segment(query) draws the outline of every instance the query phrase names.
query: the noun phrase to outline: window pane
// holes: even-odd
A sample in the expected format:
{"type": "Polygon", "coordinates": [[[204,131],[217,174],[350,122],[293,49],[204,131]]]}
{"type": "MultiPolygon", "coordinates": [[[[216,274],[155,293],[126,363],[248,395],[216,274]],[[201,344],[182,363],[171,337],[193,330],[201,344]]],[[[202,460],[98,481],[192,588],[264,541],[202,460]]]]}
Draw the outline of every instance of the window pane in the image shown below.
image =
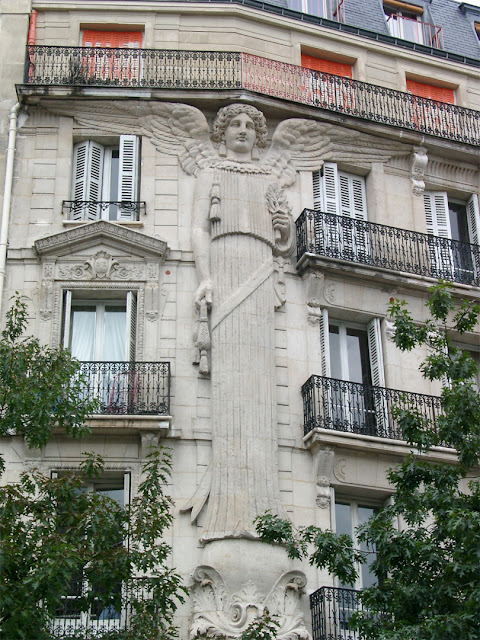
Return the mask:
{"type": "Polygon", "coordinates": [[[81,361],[92,361],[94,358],[95,334],[96,312],[95,307],[86,307],[82,308],[76,308],[72,310],[71,344],[70,349],[73,357],[81,361]]]}
{"type": "MultiPolygon", "coordinates": [[[[111,161],[110,184],[110,188],[109,201],[118,201],[119,167],[119,149],[111,149],[111,161]]],[[[111,220],[117,220],[118,216],[118,205],[110,205],[109,218],[111,220]]]]}
{"type": "MultiPolygon", "coordinates": [[[[375,554],[373,551],[372,547],[369,547],[363,542],[359,544],[362,551],[371,551],[367,557],[367,562],[361,566],[361,586],[364,588],[377,584],[377,580],[375,576],[371,571],[371,565],[375,558],[375,554]]],[[[366,523],[373,514],[375,510],[370,507],[358,506],[358,525],[366,523]]]]}
{"type": "Polygon", "coordinates": [[[107,361],[123,361],[125,357],[126,318],[126,307],[107,306],[105,309],[103,339],[102,360],[107,361]]]}
{"type": "Polygon", "coordinates": [[[341,357],[340,346],[340,342],[339,327],[334,325],[329,325],[330,357],[330,362],[331,374],[332,378],[342,379],[341,357]]]}
{"type": "Polygon", "coordinates": [[[336,528],[336,533],[340,535],[344,534],[352,536],[352,530],[351,507],[349,504],[344,504],[336,503],[335,506],[336,528]]]}

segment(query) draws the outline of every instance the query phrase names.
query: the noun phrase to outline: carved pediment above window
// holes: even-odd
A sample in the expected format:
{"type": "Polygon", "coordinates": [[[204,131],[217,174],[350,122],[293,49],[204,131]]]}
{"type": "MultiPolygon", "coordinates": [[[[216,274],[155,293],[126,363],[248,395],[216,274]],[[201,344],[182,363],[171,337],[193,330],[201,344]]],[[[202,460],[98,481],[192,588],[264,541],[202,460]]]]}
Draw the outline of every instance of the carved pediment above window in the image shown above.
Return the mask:
{"type": "Polygon", "coordinates": [[[43,258],[48,256],[57,257],[81,253],[88,249],[97,250],[100,245],[115,250],[125,252],[139,258],[148,258],[165,259],[168,250],[166,242],[164,241],[107,221],[97,221],[39,239],[35,243],[35,249],[39,257],[43,258]]]}

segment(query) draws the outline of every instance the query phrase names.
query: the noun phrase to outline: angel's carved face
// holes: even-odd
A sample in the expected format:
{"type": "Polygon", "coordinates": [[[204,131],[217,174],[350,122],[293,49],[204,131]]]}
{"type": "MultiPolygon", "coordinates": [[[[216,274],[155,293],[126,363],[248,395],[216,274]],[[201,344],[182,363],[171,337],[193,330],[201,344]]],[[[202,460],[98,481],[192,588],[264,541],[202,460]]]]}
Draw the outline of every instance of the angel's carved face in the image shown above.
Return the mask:
{"type": "Polygon", "coordinates": [[[225,131],[224,137],[227,150],[243,154],[251,152],[256,140],[256,130],[254,121],[247,113],[240,113],[231,119],[225,131]]]}

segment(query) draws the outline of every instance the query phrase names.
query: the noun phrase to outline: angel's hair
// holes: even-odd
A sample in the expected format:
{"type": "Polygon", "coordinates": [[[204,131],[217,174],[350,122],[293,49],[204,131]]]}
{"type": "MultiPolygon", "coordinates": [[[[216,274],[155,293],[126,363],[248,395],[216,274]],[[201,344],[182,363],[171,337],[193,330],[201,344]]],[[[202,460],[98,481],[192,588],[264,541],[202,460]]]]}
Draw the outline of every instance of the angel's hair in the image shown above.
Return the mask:
{"type": "Polygon", "coordinates": [[[261,111],[250,105],[242,104],[232,104],[222,108],[218,112],[213,125],[212,138],[213,142],[223,142],[225,132],[231,120],[241,113],[245,113],[251,118],[254,123],[256,132],[256,145],[261,148],[265,147],[267,142],[267,129],[265,117],[261,111]]]}

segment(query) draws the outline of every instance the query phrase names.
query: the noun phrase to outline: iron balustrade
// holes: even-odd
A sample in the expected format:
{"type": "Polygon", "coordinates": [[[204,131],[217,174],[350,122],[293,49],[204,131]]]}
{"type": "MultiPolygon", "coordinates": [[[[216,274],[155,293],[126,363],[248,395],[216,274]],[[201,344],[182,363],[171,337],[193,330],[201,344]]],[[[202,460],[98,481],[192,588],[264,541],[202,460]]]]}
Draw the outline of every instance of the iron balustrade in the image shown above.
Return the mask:
{"type": "Polygon", "coordinates": [[[322,587],[310,595],[310,604],[312,620],[312,624],[313,640],[361,640],[359,633],[352,628],[350,622],[350,618],[354,612],[362,610],[362,606],[358,598],[358,591],[351,589],[327,587],[322,587]]]}
{"type": "Polygon", "coordinates": [[[35,85],[99,86],[116,87],[170,89],[224,89],[241,88],[241,54],[233,52],[211,52],[87,47],[28,46],[25,83],[35,85]]]}
{"type": "Polygon", "coordinates": [[[480,246],[451,239],[354,219],[350,217],[305,209],[296,221],[297,237],[297,260],[307,253],[338,260],[343,260],[373,267],[386,269],[476,286],[480,286],[480,246]]]}
{"type": "Polygon", "coordinates": [[[212,52],[82,47],[28,46],[26,60],[25,84],[45,86],[66,85],[74,87],[117,87],[163,89],[214,90],[243,89],[374,122],[402,128],[468,144],[480,144],[480,112],[359,81],[329,74],[240,52],[212,52]]]}
{"type": "Polygon", "coordinates": [[[141,215],[145,215],[146,209],[146,203],[143,201],[112,201],[77,200],[73,201],[63,201],[62,206],[63,213],[69,220],[78,221],[91,221],[103,219],[114,221],[138,221],[141,215]]]}
{"type": "Polygon", "coordinates": [[[138,362],[134,361],[116,362],[95,361],[97,362],[80,362],[80,373],[83,379],[82,392],[86,398],[94,398],[97,403],[96,414],[123,415],[127,414],[144,415],[169,415],[170,409],[170,362],[138,362]]]}
{"type": "Polygon", "coordinates": [[[62,604],[58,609],[50,622],[48,631],[52,640],[82,637],[95,638],[109,637],[112,632],[125,630],[129,629],[132,618],[137,612],[137,608],[132,602],[148,603],[152,598],[152,592],[158,579],[152,578],[135,578],[123,583],[118,583],[117,601],[104,599],[101,590],[95,591],[95,586],[81,579],[72,581],[70,592],[62,598],[62,604]]]}
{"type": "Polygon", "coordinates": [[[301,386],[304,410],[304,435],[309,434],[314,428],[320,428],[350,433],[400,440],[405,439],[398,421],[393,414],[393,409],[405,409],[414,411],[426,421],[431,429],[437,432],[436,420],[442,414],[440,397],[408,392],[376,386],[357,383],[317,375],[313,375],[301,386]]]}

